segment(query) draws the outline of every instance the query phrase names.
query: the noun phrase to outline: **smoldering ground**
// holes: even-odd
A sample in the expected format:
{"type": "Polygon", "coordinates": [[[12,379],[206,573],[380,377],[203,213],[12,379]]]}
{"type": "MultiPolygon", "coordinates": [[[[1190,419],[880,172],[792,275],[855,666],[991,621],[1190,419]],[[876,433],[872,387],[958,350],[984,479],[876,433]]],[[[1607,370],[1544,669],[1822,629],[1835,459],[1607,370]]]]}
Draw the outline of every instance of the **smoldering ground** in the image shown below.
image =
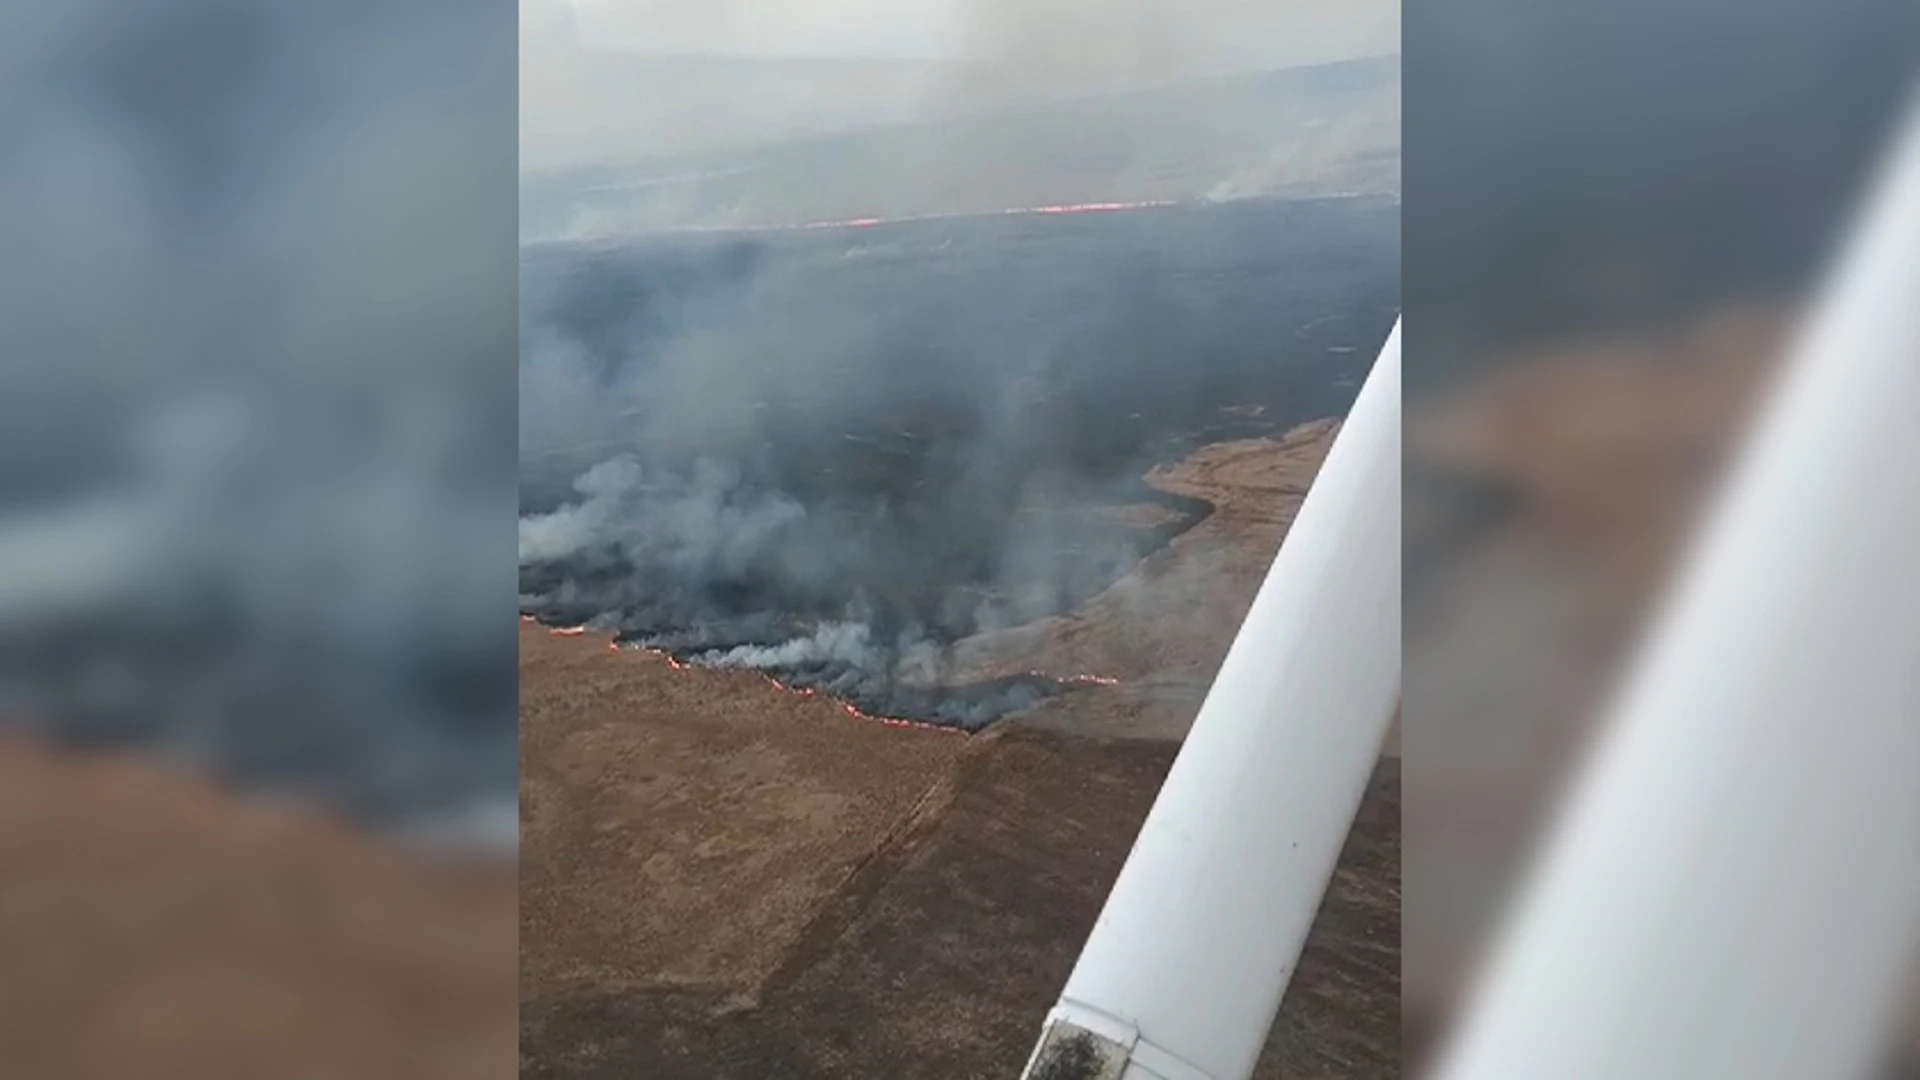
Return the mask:
{"type": "Polygon", "coordinates": [[[0,194],[0,326],[9,356],[0,366],[0,719],[70,744],[146,749],[210,768],[242,785],[311,794],[357,815],[396,826],[513,798],[516,772],[507,535],[514,475],[501,435],[513,425],[513,150],[513,15],[509,3],[337,4],[210,0],[153,3],[28,0],[0,11],[0,194]]]}
{"type": "Polygon", "coordinates": [[[1089,597],[1207,510],[1146,488],[1140,474],[1204,441],[1269,432],[1344,411],[1397,306],[1397,206],[1389,199],[1255,202],[1051,219],[981,218],[778,237],[683,239],[529,249],[522,260],[521,608],[550,623],[590,623],[698,663],[760,668],[791,684],[827,689],[867,711],[975,727],[1063,687],[1043,678],[958,686],[944,647],[963,636],[1064,611],[1089,597]],[[1136,529],[1110,511],[1144,501],[1174,510],[1170,524],[1136,529]]]}

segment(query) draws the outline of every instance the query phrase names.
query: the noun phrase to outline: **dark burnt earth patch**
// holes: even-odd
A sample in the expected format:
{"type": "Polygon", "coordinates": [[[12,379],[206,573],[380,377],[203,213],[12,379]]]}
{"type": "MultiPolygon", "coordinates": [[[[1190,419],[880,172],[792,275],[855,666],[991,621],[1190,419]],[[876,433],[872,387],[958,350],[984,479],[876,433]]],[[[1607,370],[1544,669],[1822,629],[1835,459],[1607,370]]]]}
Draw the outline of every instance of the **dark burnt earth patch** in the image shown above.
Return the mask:
{"type": "Polygon", "coordinates": [[[1343,415],[1398,305],[1398,209],[1390,201],[1255,202],[1037,220],[962,220],[885,226],[886,257],[847,257],[875,242],[876,230],[756,238],[656,239],[592,248],[544,248],[523,259],[520,611],[552,626],[588,625],[695,665],[754,669],[794,689],[828,693],[863,712],[975,729],[1081,685],[1059,671],[968,683],[945,657],[954,641],[1075,609],[1212,511],[1208,503],[1151,488],[1143,474],[1209,443],[1279,433],[1305,420],[1343,415]],[[1116,511],[1145,503],[1165,512],[1148,520],[1116,511]]]}

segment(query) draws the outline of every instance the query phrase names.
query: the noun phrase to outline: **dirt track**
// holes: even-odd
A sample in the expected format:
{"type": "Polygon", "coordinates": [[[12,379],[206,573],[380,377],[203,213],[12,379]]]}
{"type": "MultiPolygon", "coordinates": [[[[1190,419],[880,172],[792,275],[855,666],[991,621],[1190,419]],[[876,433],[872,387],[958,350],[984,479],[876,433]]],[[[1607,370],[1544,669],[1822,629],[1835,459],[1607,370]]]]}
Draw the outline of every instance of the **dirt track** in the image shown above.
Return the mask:
{"type": "MultiPolygon", "coordinates": [[[[609,651],[605,640],[522,626],[522,1062],[526,1077],[770,1078],[895,1077],[931,1080],[1017,1075],[1226,647],[1332,433],[1329,424],[1285,438],[1212,447],[1154,481],[1214,501],[1217,512],[1079,613],[1025,640],[1046,671],[1104,659],[1133,685],[1071,693],[982,737],[897,729],[850,717],[828,702],[779,693],[750,673],[675,670],[647,654],[609,651]]],[[[1384,1078],[1398,1076],[1398,762],[1383,761],[1261,1068],[1260,1077],[1384,1078]]],[[[1014,664],[1020,650],[1002,640],[997,655],[1014,664]]]]}
{"type": "Polygon", "coordinates": [[[956,732],[895,729],[849,717],[830,701],[777,692],[757,677],[736,672],[672,669],[663,658],[634,651],[609,652],[605,638],[561,637],[529,625],[522,630],[522,867],[523,985],[530,989],[583,982],[690,987],[749,1002],[821,902],[913,812],[915,802],[953,767],[967,739],[956,732]]]}

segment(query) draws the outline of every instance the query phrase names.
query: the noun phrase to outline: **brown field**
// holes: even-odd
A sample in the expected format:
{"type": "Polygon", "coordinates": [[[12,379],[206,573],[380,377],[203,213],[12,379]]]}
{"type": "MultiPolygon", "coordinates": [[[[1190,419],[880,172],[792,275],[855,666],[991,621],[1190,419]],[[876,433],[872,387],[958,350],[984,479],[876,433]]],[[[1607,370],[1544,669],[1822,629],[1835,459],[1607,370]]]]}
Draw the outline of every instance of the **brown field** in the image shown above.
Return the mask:
{"type": "Polygon", "coordinates": [[[28,1080],[244,1080],[267,1076],[409,1080],[480,1080],[509,1076],[516,1031],[514,998],[505,992],[515,963],[515,880],[510,862],[454,864],[384,850],[302,811],[236,800],[195,779],[136,762],[72,759],[12,743],[0,746],[0,1075],[28,1080]]]}
{"type": "MultiPolygon", "coordinates": [[[[1439,1024],[1589,732],[1589,720],[1668,576],[1767,383],[1775,352],[1789,331],[1791,313],[1763,308],[1726,309],[1659,336],[1572,344],[1516,363],[1450,399],[1409,404],[1405,427],[1407,459],[1447,473],[1493,479],[1514,495],[1513,505],[1442,559],[1430,582],[1406,601],[1404,696],[1414,711],[1414,769],[1408,786],[1404,976],[1407,1010],[1423,1029],[1439,1024]]],[[[1411,483],[1407,490],[1410,521],[1427,494],[1411,483]]]]}
{"type": "MultiPolygon", "coordinates": [[[[1124,684],[1066,694],[980,737],[890,727],[849,716],[830,702],[782,693],[750,673],[676,670],[656,656],[609,649],[605,640],[522,626],[522,1067],[524,1077],[771,1078],[1002,1078],[1017,1075],[1232,635],[1333,433],[1323,423],[1279,439],[1217,445],[1153,481],[1213,501],[1218,511],[1073,616],[968,644],[976,668],[1117,674],[1124,684]]],[[[1261,1066],[1261,1077],[1384,1078],[1398,1076],[1399,769],[1383,759],[1261,1066]]]]}

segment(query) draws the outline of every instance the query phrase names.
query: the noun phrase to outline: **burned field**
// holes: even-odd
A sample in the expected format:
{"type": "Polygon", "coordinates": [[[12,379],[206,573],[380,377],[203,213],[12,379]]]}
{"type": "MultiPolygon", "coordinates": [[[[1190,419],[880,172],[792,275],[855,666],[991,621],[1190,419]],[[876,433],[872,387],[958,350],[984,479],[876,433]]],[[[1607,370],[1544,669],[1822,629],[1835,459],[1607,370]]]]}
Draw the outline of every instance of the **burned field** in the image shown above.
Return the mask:
{"type": "MultiPolygon", "coordinates": [[[[527,1077],[972,1077],[1017,1074],[1267,565],[1306,493],[1397,302],[1395,208],[1356,202],[1254,204],[1080,217],[935,223],[745,240],[714,237],[602,249],[529,251],[523,403],[522,611],[563,633],[521,624],[521,1062],[527,1077]],[[936,722],[885,727],[860,717],[936,722]]],[[[1383,759],[1257,1076],[1398,1076],[1398,772],[1383,759]]]]}
{"type": "Polygon", "coordinates": [[[1107,676],[1103,671],[1002,671],[973,679],[953,661],[952,644],[1073,610],[1212,512],[1209,501],[1142,482],[1147,471],[1209,443],[1279,434],[1304,421],[1343,413],[1398,303],[1397,206],[1387,200],[1250,202],[1044,218],[968,218],[816,232],[670,237],[616,244],[531,248],[523,255],[521,612],[553,625],[588,625],[695,667],[755,669],[794,689],[825,692],[863,713],[973,728],[1107,676]]]}

